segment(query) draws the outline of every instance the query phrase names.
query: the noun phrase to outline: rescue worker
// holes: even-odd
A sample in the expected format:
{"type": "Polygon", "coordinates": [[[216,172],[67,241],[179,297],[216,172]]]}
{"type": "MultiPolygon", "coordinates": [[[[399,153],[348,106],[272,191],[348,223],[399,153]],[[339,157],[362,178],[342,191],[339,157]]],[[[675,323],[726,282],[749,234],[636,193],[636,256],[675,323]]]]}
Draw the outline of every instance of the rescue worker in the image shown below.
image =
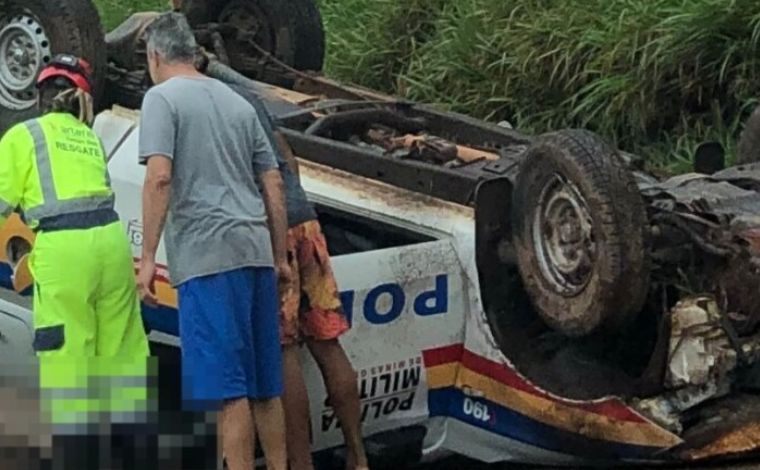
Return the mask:
{"type": "Polygon", "coordinates": [[[93,121],[91,69],[86,60],[63,54],[53,58],[38,76],[39,106],[42,116],[13,126],[0,141],[0,214],[2,223],[15,210],[20,210],[26,223],[37,234],[29,263],[34,282],[34,349],[39,359],[43,417],[51,420],[54,446],[53,468],[77,469],[98,468],[97,453],[70,446],[74,443],[93,448],[97,446],[97,425],[106,412],[110,424],[130,426],[127,435],[135,431],[129,424],[141,424],[148,400],[147,373],[149,350],[141,315],[131,251],[124,229],[114,209],[114,199],[102,143],[90,127],[93,121]]]}

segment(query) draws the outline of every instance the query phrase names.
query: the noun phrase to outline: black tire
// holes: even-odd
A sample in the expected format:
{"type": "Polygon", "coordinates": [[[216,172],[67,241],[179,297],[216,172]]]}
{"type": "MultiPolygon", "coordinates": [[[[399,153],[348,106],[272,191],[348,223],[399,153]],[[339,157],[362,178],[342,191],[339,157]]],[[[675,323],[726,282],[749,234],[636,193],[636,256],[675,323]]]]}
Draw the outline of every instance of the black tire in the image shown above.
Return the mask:
{"type": "Polygon", "coordinates": [[[512,208],[513,241],[515,245],[520,273],[527,291],[538,314],[548,326],[570,338],[618,332],[640,312],[647,297],[650,270],[646,239],[648,230],[645,206],[632,175],[617,152],[591,132],[580,130],[565,130],[540,136],[528,150],[515,184],[512,208]],[[569,237],[588,234],[578,246],[595,248],[585,252],[588,256],[568,256],[561,246],[569,237]],[[564,232],[557,229],[559,225],[551,226],[540,216],[555,208],[560,208],[564,232]],[[550,252],[567,258],[553,257],[571,263],[564,273],[554,274],[552,269],[541,266],[560,266],[561,262],[546,262],[550,252]],[[586,230],[567,221],[568,207],[580,216],[573,220],[586,220],[586,230]],[[544,241],[553,236],[559,250],[550,251],[552,243],[544,241]],[[554,194],[554,204],[543,204],[547,194],[554,194]],[[574,267],[573,261],[585,259],[589,262],[574,267]],[[548,192],[555,186],[561,189],[554,193],[548,192]],[[577,207],[570,204],[574,200],[581,201],[577,207]]]}
{"type": "MultiPolygon", "coordinates": [[[[60,53],[71,53],[86,59],[90,62],[93,68],[93,97],[97,113],[104,92],[103,87],[106,63],[106,50],[103,31],[98,12],[91,0],[0,0],[0,18],[11,18],[19,13],[30,14],[40,23],[49,41],[51,56],[60,53]]],[[[0,106],[0,132],[3,132],[14,124],[38,116],[36,105],[19,111],[0,106]]]]}
{"type": "Polygon", "coordinates": [[[760,106],[757,106],[746,122],[738,143],[737,148],[736,164],[747,164],[760,162],[760,106]]]}
{"type": "MultiPolygon", "coordinates": [[[[288,65],[296,69],[306,71],[322,71],[325,52],[325,39],[321,15],[314,0],[184,0],[181,9],[193,26],[211,22],[217,22],[226,9],[235,3],[253,7],[265,16],[264,20],[268,26],[270,32],[260,46],[288,65]]],[[[243,48],[235,52],[236,44],[227,44],[232,61],[231,66],[240,69],[245,69],[243,64],[235,63],[234,57],[241,54],[255,57],[259,55],[257,51],[243,48]]]]}

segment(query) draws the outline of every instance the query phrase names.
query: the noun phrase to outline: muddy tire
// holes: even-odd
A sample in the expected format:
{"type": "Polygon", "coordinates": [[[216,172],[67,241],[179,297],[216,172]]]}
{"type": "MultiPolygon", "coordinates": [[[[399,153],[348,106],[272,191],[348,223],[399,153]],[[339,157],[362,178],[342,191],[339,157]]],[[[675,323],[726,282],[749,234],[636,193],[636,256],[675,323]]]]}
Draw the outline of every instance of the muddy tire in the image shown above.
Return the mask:
{"type": "Polygon", "coordinates": [[[749,117],[741,134],[737,147],[736,164],[746,164],[760,162],[760,106],[758,106],[749,117]]]}
{"type": "MultiPolygon", "coordinates": [[[[286,64],[298,70],[322,71],[325,52],[325,39],[321,15],[314,0],[184,0],[180,8],[193,26],[214,22],[237,25],[242,32],[256,29],[255,42],[264,49],[286,64]]],[[[226,45],[229,53],[232,67],[241,70],[248,69],[247,63],[251,58],[260,57],[259,53],[248,45],[228,41],[226,45]]]]}
{"type": "Polygon", "coordinates": [[[94,93],[95,107],[99,106],[103,92],[106,62],[106,51],[103,32],[98,12],[91,0],[0,0],[0,54],[3,59],[0,65],[0,134],[14,124],[37,116],[35,80],[41,66],[58,53],[71,53],[87,59],[93,67],[94,93]],[[17,60],[12,63],[5,59],[13,53],[17,60]]]}
{"type": "Polygon", "coordinates": [[[632,175],[617,152],[594,134],[583,130],[565,130],[540,136],[528,151],[515,184],[512,214],[513,235],[520,274],[537,313],[549,327],[569,337],[580,337],[618,332],[641,311],[649,287],[649,259],[646,247],[647,219],[644,203],[632,175]]]}

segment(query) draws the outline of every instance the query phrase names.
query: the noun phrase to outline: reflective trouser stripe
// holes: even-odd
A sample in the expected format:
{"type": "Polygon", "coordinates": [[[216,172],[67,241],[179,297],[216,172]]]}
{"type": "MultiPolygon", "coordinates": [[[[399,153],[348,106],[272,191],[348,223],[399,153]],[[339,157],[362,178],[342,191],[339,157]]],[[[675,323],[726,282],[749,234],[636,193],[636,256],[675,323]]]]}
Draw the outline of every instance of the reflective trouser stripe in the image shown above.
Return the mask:
{"type": "Polygon", "coordinates": [[[117,420],[123,421],[125,416],[133,416],[131,422],[140,422],[140,416],[145,416],[154,411],[156,391],[150,376],[151,366],[146,353],[140,350],[134,350],[135,357],[118,357],[44,356],[40,358],[40,395],[44,413],[52,424],[85,424],[105,420],[113,422],[117,420]]]}
{"type": "Polygon", "coordinates": [[[42,396],[45,410],[53,424],[85,424],[101,416],[107,416],[109,420],[116,420],[123,421],[125,416],[131,416],[135,420],[151,411],[151,395],[144,379],[115,377],[110,381],[104,381],[98,386],[93,386],[86,388],[59,388],[43,389],[42,396]],[[129,383],[134,385],[120,385],[129,383]]]}
{"type": "MultiPolygon", "coordinates": [[[[58,199],[53,176],[51,162],[46,138],[40,122],[35,119],[25,123],[33,139],[35,145],[36,161],[44,203],[39,206],[31,208],[25,211],[28,218],[39,220],[48,217],[52,217],[65,214],[112,208],[116,197],[112,194],[105,196],[94,196],[63,200],[58,199]]],[[[105,177],[107,184],[110,188],[110,176],[106,165],[105,177]]],[[[104,162],[106,157],[104,154],[104,162]]]]}
{"type": "Polygon", "coordinates": [[[54,399],[63,399],[74,400],[94,398],[99,398],[112,396],[114,391],[119,391],[123,390],[130,391],[137,390],[144,391],[147,386],[147,377],[123,376],[107,377],[87,376],[88,387],[56,388],[45,390],[45,394],[54,399]]]}

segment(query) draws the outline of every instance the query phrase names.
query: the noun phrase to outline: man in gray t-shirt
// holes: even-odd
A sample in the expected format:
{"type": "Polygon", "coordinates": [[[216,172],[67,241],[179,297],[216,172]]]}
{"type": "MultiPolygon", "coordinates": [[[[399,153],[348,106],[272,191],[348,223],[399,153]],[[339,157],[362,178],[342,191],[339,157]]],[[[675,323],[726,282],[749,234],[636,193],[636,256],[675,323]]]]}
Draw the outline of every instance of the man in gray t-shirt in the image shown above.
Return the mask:
{"type": "Polygon", "coordinates": [[[170,281],[178,290],[184,404],[193,410],[212,411],[221,408],[222,444],[229,470],[252,469],[254,416],[270,468],[286,470],[284,415],[280,398],[283,389],[282,356],[279,341],[279,318],[278,277],[285,282],[290,278],[286,243],[287,221],[282,181],[275,156],[254,107],[222,83],[196,72],[194,65],[196,46],[193,33],[182,14],[166,12],[153,22],[147,30],[148,65],[155,86],[145,96],[141,114],[139,159],[147,168],[143,192],[143,248],[138,284],[143,301],[150,305],[158,302],[152,289],[156,252],[164,226],[170,281]]]}

